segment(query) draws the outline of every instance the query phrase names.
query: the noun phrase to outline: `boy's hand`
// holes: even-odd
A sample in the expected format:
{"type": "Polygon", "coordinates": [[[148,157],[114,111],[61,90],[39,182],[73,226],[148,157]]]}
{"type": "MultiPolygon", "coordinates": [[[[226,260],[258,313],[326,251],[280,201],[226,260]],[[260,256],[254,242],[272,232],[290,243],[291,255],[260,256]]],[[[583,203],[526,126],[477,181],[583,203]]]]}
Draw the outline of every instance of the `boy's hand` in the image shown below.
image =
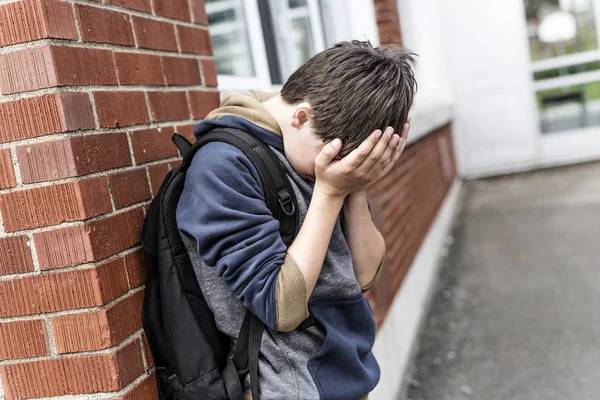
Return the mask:
{"type": "Polygon", "coordinates": [[[336,139],[326,145],[315,160],[315,167],[316,185],[328,195],[334,197],[344,197],[350,193],[367,189],[372,184],[388,173],[399,158],[405,146],[410,123],[410,119],[404,124],[401,136],[393,133],[393,128],[389,127],[383,133],[379,130],[374,131],[360,146],[345,157],[338,161],[333,161],[341,148],[341,139],[336,139]]]}

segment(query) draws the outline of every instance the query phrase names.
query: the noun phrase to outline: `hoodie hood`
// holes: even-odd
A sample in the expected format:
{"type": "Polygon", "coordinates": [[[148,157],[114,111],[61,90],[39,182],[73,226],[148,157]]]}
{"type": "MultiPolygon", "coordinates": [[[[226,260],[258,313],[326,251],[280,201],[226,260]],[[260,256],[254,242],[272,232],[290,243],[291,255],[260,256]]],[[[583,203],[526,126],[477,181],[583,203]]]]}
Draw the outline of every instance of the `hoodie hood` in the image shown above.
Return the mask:
{"type": "Polygon", "coordinates": [[[277,122],[261,103],[275,96],[277,93],[269,93],[251,90],[253,91],[235,92],[231,92],[224,95],[219,107],[208,114],[205,119],[194,127],[194,135],[198,137],[217,127],[228,127],[243,130],[252,134],[265,143],[276,148],[283,152],[283,142],[280,128],[277,122]]]}

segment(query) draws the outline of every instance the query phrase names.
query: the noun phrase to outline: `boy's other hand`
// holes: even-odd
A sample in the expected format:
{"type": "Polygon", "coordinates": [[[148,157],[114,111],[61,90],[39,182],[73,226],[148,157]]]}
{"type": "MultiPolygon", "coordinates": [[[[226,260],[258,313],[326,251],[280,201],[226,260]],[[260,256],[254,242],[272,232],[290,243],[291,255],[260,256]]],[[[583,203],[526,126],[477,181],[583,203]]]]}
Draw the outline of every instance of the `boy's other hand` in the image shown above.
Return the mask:
{"type": "Polygon", "coordinates": [[[404,150],[410,125],[410,118],[403,126],[402,135],[394,134],[393,128],[389,127],[383,132],[376,130],[353,151],[341,160],[333,161],[341,148],[341,139],[336,139],[326,145],[315,160],[315,167],[316,185],[328,195],[334,197],[344,197],[352,192],[364,190],[388,173],[397,161],[404,150]]]}

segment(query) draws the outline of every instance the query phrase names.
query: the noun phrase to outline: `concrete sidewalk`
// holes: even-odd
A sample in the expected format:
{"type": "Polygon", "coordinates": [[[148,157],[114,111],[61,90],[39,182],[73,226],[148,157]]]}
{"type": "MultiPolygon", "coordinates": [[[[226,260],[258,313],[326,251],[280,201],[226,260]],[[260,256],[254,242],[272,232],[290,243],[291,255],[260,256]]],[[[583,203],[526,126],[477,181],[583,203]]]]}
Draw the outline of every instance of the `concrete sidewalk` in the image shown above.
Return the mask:
{"type": "Polygon", "coordinates": [[[442,264],[430,311],[424,322],[406,398],[414,400],[476,399],[485,400],[600,400],[600,164],[596,163],[467,183],[463,203],[453,234],[454,242],[442,264]]]}

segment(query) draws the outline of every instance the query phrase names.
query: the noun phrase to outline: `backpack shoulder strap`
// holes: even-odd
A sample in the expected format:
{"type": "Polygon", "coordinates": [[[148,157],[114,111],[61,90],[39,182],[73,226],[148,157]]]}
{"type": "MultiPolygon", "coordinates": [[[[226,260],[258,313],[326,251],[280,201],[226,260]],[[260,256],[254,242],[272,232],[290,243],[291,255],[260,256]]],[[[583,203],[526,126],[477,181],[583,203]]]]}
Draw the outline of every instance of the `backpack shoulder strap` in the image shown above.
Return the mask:
{"type": "Polygon", "coordinates": [[[196,143],[188,149],[179,143],[183,137],[174,134],[173,140],[182,151],[183,160],[180,168],[188,169],[196,152],[204,145],[211,142],[222,142],[235,146],[250,160],[256,169],[261,181],[265,196],[266,203],[273,216],[280,221],[280,232],[285,244],[289,246],[297,234],[299,219],[297,209],[297,201],[293,189],[281,162],[269,147],[249,133],[233,128],[217,128],[198,139],[196,143]]]}

